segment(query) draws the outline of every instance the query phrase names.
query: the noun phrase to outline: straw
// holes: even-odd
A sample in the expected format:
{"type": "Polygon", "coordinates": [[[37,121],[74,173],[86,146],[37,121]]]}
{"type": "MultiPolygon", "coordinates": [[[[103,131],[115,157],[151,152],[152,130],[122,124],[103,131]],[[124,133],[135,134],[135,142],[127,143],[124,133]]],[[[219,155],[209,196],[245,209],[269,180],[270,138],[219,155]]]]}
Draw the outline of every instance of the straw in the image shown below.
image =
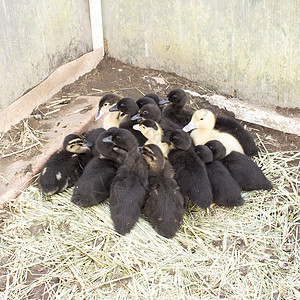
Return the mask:
{"type": "Polygon", "coordinates": [[[1,295],[7,299],[22,299],[44,297],[50,299],[223,299],[300,299],[300,253],[299,248],[300,234],[299,175],[299,152],[268,152],[260,137],[257,141],[261,150],[260,155],[255,160],[261,167],[265,175],[272,181],[274,188],[270,191],[255,191],[244,193],[245,205],[231,209],[213,205],[208,212],[191,205],[175,238],[167,239],[158,235],[145,219],[141,217],[131,233],[125,236],[121,236],[115,232],[110,214],[108,201],[90,208],[81,208],[71,203],[72,188],[52,197],[42,195],[35,184],[29,187],[15,202],[9,203],[1,216],[5,216],[1,225],[0,259],[1,263],[0,283],[1,295]]]}

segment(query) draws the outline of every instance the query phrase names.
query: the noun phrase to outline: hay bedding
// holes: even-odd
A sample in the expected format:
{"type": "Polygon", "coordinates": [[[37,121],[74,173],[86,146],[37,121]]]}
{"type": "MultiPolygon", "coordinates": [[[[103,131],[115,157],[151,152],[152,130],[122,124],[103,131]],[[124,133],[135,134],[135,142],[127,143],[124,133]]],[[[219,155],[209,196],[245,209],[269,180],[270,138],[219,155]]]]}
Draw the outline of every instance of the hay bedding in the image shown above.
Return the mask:
{"type": "Polygon", "coordinates": [[[14,202],[8,204],[5,210],[1,212],[0,275],[0,297],[4,299],[210,299],[222,298],[233,299],[300,299],[300,254],[299,250],[300,232],[299,177],[300,152],[284,152],[268,153],[258,136],[261,152],[256,161],[275,187],[271,192],[259,191],[244,193],[245,206],[230,209],[214,206],[205,211],[192,205],[184,218],[183,224],[176,237],[170,240],[157,235],[147,221],[141,218],[129,235],[119,236],[114,230],[110,215],[108,202],[89,208],[81,208],[71,203],[72,188],[51,197],[42,195],[35,184],[31,186],[14,202]]]}

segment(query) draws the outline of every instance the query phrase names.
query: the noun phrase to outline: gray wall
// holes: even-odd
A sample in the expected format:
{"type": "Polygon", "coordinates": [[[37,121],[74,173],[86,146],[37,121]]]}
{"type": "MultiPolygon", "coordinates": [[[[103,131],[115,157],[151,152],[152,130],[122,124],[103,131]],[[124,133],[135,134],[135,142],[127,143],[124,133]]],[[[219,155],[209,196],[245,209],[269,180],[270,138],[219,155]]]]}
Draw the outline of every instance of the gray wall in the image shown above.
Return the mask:
{"type": "Polygon", "coordinates": [[[104,29],[104,37],[107,42],[109,55],[125,62],[140,66],[166,70],[199,82],[203,86],[213,89],[220,93],[235,95],[242,99],[254,102],[261,102],[283,107],[300,107],[300,0],[200,0],[196,1],[178,0],[163,1],[145,0],[102,0],[102,5],[104,29]]]}
{"type": "Polygon", "coordinates": [[[54,69],[61,65],[77,58],[87,52],[92,50],[92,42],[89,13],[89,5],[88,0],[1,0],[0,6],[0,109],[4,108],[49,76],[54,69]]]}

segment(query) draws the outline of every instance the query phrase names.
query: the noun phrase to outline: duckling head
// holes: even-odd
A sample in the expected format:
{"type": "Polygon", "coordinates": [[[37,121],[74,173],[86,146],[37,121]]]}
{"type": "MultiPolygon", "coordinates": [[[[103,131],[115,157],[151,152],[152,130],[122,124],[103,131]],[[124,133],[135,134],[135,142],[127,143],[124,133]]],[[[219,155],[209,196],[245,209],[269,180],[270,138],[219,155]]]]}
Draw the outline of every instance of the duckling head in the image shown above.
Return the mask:
{"type": "Polygon", "coordinates": [[[63,145],[63,149],[68,152],[73,153],[79,154],[82,153],[89,151],[91,151],[90,147],[93,146],[92,143],[89,142],[84,140],[81,136],[74,134],[70,134],[66,136],[63,145]]]}
{"type": "MultiPolygon", "coordinates": [[[[143,107],[144,105],[149,104],[154,104],[158,105],[158,103],[156,103],[156,102],[153,98],[148,96],[146,96],[139,98],[136,102],[137,106],[138,104],[139,109],[143,107]]],[[[149,94],[147,95],[152,95],[150,94],[149,94]]],[[[159,99],[158,100],[159,102],[159,99]]]]}
{"type": "Polygon", "coordinates": [[[215,125],[216,119],[216,115],[214,109],[211,107],[206,107],[206,108],[195,111],[190,122],[182,129],[186,132],[188,132],[196,128],[207,129],[213,129],[215,125]]]}
{"type": "Polygon", "coordinates": [[[219,160],[225,157],[226,155],[226,149],[222,143],[220,141],[216,140],[212,140],[208,142],[205,145],[212,151],[214,160],[219,160]]]}
{"type": "Polygon", "coordinates": [[[141,131],[142,134],[150,141],[155,141],[160,142],[162,137],[162,131],[158,124],[155,121],[151,120],[145,120],[138,124],[134,125],[133,128],[135,130],[141,131]]]}
{"type": "Polygon", "coordinates": [[[176,149],[183,150],[188,150],[192,145],[192,141],[188,133],[180,129],[179,129],[172,131],[170,134],[169,139],[171,143],[176,149]]]}
{"type": "Polygon", "coordinates": [[[213,154],[210,148],[206,145],[199,145],[195,147],[195,150],[199,158],[205,163],[209,163],[213,161],[213,154]]]}
{"type": "Polygon", "coordinates": [[[154,100],[157,105],[159,104],[160,100],[158,96],[154,93],[149,93],[144,96],[147,97],[148,97],[154,100]]]}
{"type": "Polygon", "coordinates": [[[160,101],[159,104],[166,104],[170,102],[174,105],[183,108],[187,101],[187,96],[184,90],[179,88],[175,89],[174,89],[169,92],[166,98],[160,101]]]}
{"type": "Polygon", "coordinates": [[[140,109],[138,114],[134,115],[131,119],[132,120],[136,120],[141,118],[145,120],[146,119],[150,119],[155,121],[158,122],[161,120],[161,112],[158,106],[157,105],[152,103],[153,104],[147,104],[145,105],[140,109]]]}
{"type": "Polygon", "coordinates": [[[144,145],[142,149],[142,154],[143,156],[150,168],[151,169],[157,172],[158,172],[164,169],[165,159],[163,154],[161,150],[157,145],[153,144],[146,144],[148,145],[144,145]]]}
{"type": "Polygon", "coordinates": [[[122,148],[115,145],[112,141],[110,143],[110,138],[108,139],[109,143],[105,141],[107,138],[112,136],[112,134],[119,129],[115,127],[111,127],[111,128],[101,133],[96,141],[95,145],[99,153],[105,157],[106,158],[112,160],[121,164],[124,162],[125,157],[128,152],[127,150],[122,148]]]}
{"type": "Polygon", "coordinates": [[[108,113],[110,108],[116,104],[120,99],[120,97],[114,94],[106,94],[99,102],[99,108],[94,120],[97,120],[101,118],[104,114],[108,113]]]}
{"type": "Polygon", "coordinates": [[[130,116],[131,117],[136,114],[138,113],[139,108],[135,101],[133,99],[129,98],[123,98],[115,105],[110,108],[109,111],[120,111],[125,114],[130,116]]]}
{"type": "MultiPolygon", "coordinates": [[[[129,130],[121,128],[115,128],[117,129],[113,129],[110,135],[102,139],[102,142],[107,142],[112,143],[120,148],[124,149],[127,151],[129,151],[133,149],[137,150],[138,148],[138,143],[136,138],[135,137],[129,130]]],[[[115,150],[117,149],[112,149],[115,150]]]]}

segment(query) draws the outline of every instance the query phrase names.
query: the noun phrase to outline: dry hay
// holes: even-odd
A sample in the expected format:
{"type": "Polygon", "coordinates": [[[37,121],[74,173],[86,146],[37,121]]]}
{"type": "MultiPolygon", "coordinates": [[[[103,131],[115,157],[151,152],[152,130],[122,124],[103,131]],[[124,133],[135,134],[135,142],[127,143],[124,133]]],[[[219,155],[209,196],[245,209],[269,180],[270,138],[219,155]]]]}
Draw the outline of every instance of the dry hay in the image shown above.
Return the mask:
{"type": "Polygon", "coordinates": [[[242,193],[246,201],[245,206],[231,209],[214,206],[207,211],[191,206],[176,237],[170,240],[157,235],[145,219],[141,218],[130,234],[121,237],[114,231],[107,202],[95,207],[82,209],[70,203],[72,189],[51,197],[46,197],[41,194],[35,185],[30,186],[14,203],[10,203],[2,214],[0,254],[1,267],[0,272],[0,296],[4,299],[180,299],[300,299],[300,261],[299,246],[300,236],[299,177],[300,152],[268,153],[261,143],[262,152],[256,160],[275,187],[271,192],[260,191],[242,193]]]}

